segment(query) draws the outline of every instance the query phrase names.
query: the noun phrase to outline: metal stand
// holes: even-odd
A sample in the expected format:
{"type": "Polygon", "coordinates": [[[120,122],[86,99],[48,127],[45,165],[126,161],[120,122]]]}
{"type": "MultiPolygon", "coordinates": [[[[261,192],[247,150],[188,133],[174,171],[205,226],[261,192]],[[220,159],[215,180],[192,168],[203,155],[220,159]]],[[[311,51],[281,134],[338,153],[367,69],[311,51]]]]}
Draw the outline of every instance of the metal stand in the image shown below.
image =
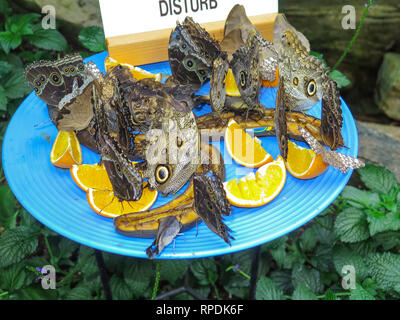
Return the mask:
{"type": "Polygon", "coordinates": [[[95,256],[101,279],[105,294],[106,301],[107,300],[112,300],[112,294],[110,289],[109,280],[105,267],[104,262],[103,256],[101,251],[94,249],[95,256]]]}

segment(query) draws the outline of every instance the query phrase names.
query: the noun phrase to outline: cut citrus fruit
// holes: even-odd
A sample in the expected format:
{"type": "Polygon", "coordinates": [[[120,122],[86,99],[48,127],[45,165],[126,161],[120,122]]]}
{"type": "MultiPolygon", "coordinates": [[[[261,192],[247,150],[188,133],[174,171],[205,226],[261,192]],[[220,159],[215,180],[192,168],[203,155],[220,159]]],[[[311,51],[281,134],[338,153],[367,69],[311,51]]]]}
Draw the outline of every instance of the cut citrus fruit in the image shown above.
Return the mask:
{"type": "Polygon", "coordinates": [[[113,191],[96,189],[89,188],[87,194],[87,199],[90,206],[95,212],[106,217],[114,218],[115,217],[123,214],[142,211],[149,209],[153,205],[157,198],[158,192],[155,190],[151,190],[148,188],[143,189],[142,197],[136,201],[119,201],[117,197],[115,197],[113,191]]]}
{"type": "Polygon", "coordinates": [[[234,96],[236,97],[241,96],[241,95],[238,88],[233,74],[231,69],[229,67],[225,80],[225,85],[226,95],[230,96],[234,96]]]}
{"type": "Polygon", "coordinates": [[[57,135],[52,148],[50,156],[50,160],[52,164],[58,167],[65,168],[70,168],[73,164],[82,164],[82,153],[80,144],[74,131],[64,131],[60,130],[57,135]]]}
{"type": "Polygon", "coordinates": [[[70,169],[71,175],[74,181],[80,188],[86,192],[90,188],[95,189],[112,190],[112,185],[111,183],[104,165],[94,164],[84,164],[80,165],[73,165],[70,169]]]}
{"type": "Polygon", "coordinates": [[[235,120],[231,119],[229,122],[225,132],[225,144],[228,152],[233,159],[239,164],[248,167],[256,168],[261,166],[273,160],[272,156],[268,153],[265,150],[261,145],[260,141],[256,138],[254,138],[240,127],[235,120]]]}
{"type": "Polygon", "coordinates": [[[256,207],[264,205],[272,200],[280,193],[284,186],[286,179],[286,170],[283,158],[279,155],[277,159],[264,165],[257,170],[255,175],[253,172],[239,179],[234,179],[224,183],[224,187],[228,200],[232,205],[240,207],[256,207]]]}
{"type": "Polygon", "coordinates": [[[278,86],[279,78],[279,69],[277,68],[275,72],[275,80],[271,81],[266,80],[262,80],[262,81],[261,85],[265,87],[276,87],[278,86]]]}
{"type": "Polygon", "coordinates": [[[147,78],[154,78],[155,80],[160,82],[162,79],[162,73],[154,74],[138,67],[125,63],[121,63],[114,59],[109,57],[108,56],[105,60],[105,67],[106,71],[110,68],[115,67],[119,65],[121,65],[129,68],[133,76],[136,80],[139,80],[147,78]]]}
{"type": "Polygon", "coordinates": [[[310,179],[318,176],[327,170],[329,165],[323,161],[321,156],[316,154],[313,150],[306,148],[301,147],[294,143],[288,140],[288,154],[286,163],[286,167],[289,172],[295,177],[301,179],[310,179]]]}

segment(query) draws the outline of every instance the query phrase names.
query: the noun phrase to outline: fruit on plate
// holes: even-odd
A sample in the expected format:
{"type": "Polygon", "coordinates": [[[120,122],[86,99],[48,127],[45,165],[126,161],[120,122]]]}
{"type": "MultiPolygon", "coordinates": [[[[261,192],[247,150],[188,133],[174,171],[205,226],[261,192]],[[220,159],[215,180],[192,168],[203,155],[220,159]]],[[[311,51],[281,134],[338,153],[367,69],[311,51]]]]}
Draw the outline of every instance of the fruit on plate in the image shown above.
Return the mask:
{"type": "Polygon", "coordinates": [[[256,207],[264,205],[271,201],[280,193],[284,186],[286,179],[286,170],[283,158],[279,155],[277,159],[264,165],[257,170],[255,175],[252,171],[247,175],[239,179],[235,179],[225,182],[224,183],[224,187],[228,200],[232,205],[240,207],[256,207]]]}
{"type": "Polygon", "coordinates": [[[273,160],[272,156],[261,146],[261,141],[253,137],[239,126],[235,120],[231,119],[229,122],[225,132],[225,145],[230,156],[239,164],[247,167],[256,168],[260,167],[265,164],[273,160]]]}
{"type": "Polygon", "coordinates": [[[80,144],[74,131],[64,131],[60,130],[57,135],[52,147],[50,155],[50,160],[52,164],[58,167],[65,168],[71,168],[75,164],[82,164],[82,153],[80,144]]]}
{"type": "Polygon", "coordinates": [[[287,161],[285,162],[287,170],[289,171],[291,175],[299,179],[310,179],[318,176],[325,172],[330,165],[326,163],[322,160],[322,155],[317,155],[313,150],[306,148],[301,147],[291,141],[288,141],[288,152],[287,161]]]}
{"type": "Polygon", "coordinates": [[[226,95],[231,96],[238,97],[242,96],[241,95],[238,88],[233,74],[231,68],[229,68],[225,79],[225,87],[226,95]]]}
{"type": "Polygon", "coordinates": [[[121,63],[114,59],[108,56],[105,60],[105,66],[106,72],[109,68],[121,65],[129,68],[133,76],[136,80],[139,80],[147,78],[153,78],[157,81],[161,81],[162,79],[162,74],[160,73],[154,74],[138,67],[125,63],[121,63]]]}
{"type": "Polygon", "coordinates": [[[74,181],[83,191],[87,192],[90,188],[95,189],[99,189],[112,190],[112,185],[111,183],[104,165],[96,164],[82,164],[80,165],[73,165],[70,169],[71,175],[74,181]]]}
{"type": "Polygon", "coordinates": [[[87,199],[90,206],[95,212],[106,217],[113,218],[126,213],[136,212],[143,211],[149,209],[153,205],[157,198],[158,194],[157,190],[151,190],[144,185],[143,193],[141,198],[136,201],[120,201],[115,196],[112,190],[107,190],[95,189],[89,188],[87,192],[87,199]]]}

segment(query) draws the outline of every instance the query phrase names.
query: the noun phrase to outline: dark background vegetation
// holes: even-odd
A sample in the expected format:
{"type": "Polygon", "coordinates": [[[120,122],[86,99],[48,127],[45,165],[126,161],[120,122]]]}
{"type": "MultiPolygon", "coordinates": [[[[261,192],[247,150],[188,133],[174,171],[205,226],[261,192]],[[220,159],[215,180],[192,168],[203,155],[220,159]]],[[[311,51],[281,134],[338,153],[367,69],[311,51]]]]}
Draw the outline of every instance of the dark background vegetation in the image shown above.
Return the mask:
{"type": "MultiPolygon", "coordinates": [[[[347,186],[331,206],[311,222],[291,233],[261,247],[257,287],[255,298],[260,299],[400,299],[400,186],[393,174],[385,168],[368,165],[354,173],[357,186],[347,186]],[[342,287],[343,265],[353,265],[356,272],[356,288],[348,290],[342,287]]],[[[1,167],[0,204],[0,299],[105,299],[106,295],[101,280],[94,250],[58,235],[38,222],[17,202],[8,186],[1,167]],[[55,266],[57,273],[57,290],[42,290],[38,268],[49,264],[55,266]]],[[[63,20],[55,31],[40,29],[41,15],[36,6],[28,7],[25,1],[0,1],[0,136],[2,140],[10,118],[24,98],[32,90],[24,83],[23,70],[27,64],[40,59],[53,59],[78,50],[84,57],[105,49],[102,30],[95,24],[76,29],[63,20]]],[[[249,250],[214,258],[174,261],[151,261],[103,253],[105,269],[113,299],[148,299],[167,292],[187,284],[201,297],[215,299],[249,299],[249,275],[254,251],[249,250]]],[[[390,121],[373,105],[374,80],[384,53],[389,50],[397,51],[399,5],[393,1],[387,0],[384,5],[372,11],[350,53],[339,68],[351,81],[351,85],[343,89],[344,96],[362,117],[372,117],[378,121],[390,121]]],[[[281,11],[286,12],[289,20],[310,39],[313,50],[321,52],[329,65],[334,65],[354,34],[354,30],[344,32],[339,25],[342,4],[337,1],[307,1],[307,5],[299,5],[302,1],[283,1],[279,2],[281,11]],[[310,25],[310,14],[314,17],[310,25]]],[[[171,297],[177,299],[194,299],[186,291],[171,297]]],[[[363,8],[363,1],[353,1],[357,8],[363,8]]],[[[358,19],[363,10],[357,10],[358,19]]]]}

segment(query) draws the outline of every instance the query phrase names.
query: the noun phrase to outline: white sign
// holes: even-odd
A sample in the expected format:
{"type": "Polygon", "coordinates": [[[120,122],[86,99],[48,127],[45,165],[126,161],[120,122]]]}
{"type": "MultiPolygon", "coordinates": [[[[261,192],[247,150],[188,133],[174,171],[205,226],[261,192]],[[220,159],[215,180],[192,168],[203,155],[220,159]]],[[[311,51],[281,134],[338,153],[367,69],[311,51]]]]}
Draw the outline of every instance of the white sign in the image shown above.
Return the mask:
{"type": "Polygon", "coordinates": [[[174,28],[177,21],[183,21],[186,16],[191,16],[197,23],[203,23],[226,20],[227,16],[229,12],[235,4],[239,4],[243,5],[248,16],[254,16],[258,15],[278,12],[278,0],[177,0],[99,0],[104,29],[106,38],[123,35],[139,33],[170,28],[174,28]]]}

